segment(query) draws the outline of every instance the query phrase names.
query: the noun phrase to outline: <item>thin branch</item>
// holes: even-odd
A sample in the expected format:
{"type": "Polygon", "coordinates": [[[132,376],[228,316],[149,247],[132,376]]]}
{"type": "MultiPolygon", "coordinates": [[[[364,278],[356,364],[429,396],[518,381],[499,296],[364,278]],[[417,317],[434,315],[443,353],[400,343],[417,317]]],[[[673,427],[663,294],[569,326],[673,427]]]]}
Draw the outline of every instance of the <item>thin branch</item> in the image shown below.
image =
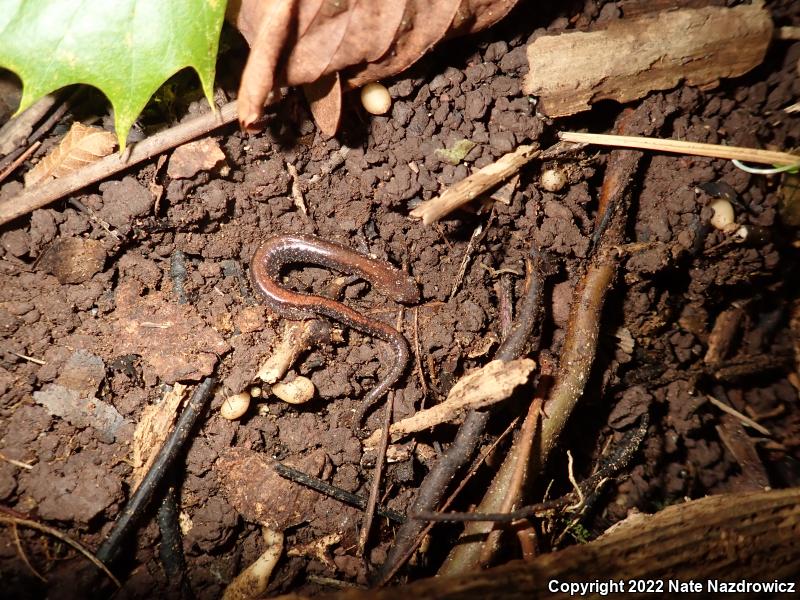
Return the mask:
{"type": "Polygon", "coordinates": [[[737,419],[744,425],[750,427],[765,436],[772,437],[770,430],[728,405],[714,397],[707,394],[707,399],[715,406],[724,412],[729,414],[737,419]]]}
{"type": "MultiPolygon", "coordinates": [[[[415,512],[434,510],[441,501],[458,472],[473,456],[489,419],[490,413],[483,411],[469,411],[458,431],[452,445],[437,462],[421,483],[414,501],[410,510],[415,512]]],[[[507,362],[522,355],[540,312],[544,275],[539,269],[533,269],[528,274],[525,294],[521,301],[517,321],[496,352],[495,358],[507,362]]],[[[412,554],[420,534],[424,527],[423,523],[409,519],[398,531],[395,542],[379,572],[377,579],[380,585],[385,584],[412,554]]]]}
{"type": "Polygon", "coordinates": [[[0,174],[0,184],[15,170],[37,150],[41,145],[41,141],[35,141],[23,152],[6,167],[0,174]]]}
{"type": "Polygon", "coordinates": [[[23,547],[19,533],[19,528],[15,522],[11,527],[13,531],[15,544],[20,557],[31,573],[42,582],[47,583],[47,579],[36,570],[30,562],[23,547]]]}
{"type": "MultiPolygon", "coordinates": [[[[320,479],[276,461],[272,465],[277,475],[294,482],[300,484],[362,510],[366,509],[367,499],[332,485],[320,479]]],[[[378,514],[399,523],[407,522],[405,515],[381,505],[377,505],[375,511],[378,514]]]]}
{"type": "Polygon", "coordinates": [[[68,536],[53,528],[38,522],[11,516],[6,516],[0,515],[0,523],[5,523],[11,525],[23,526],[40,531],[53,537],[67,544],[82,554],[99,569],[105,573],[118,588],[121,588],[121,583],[97,557],[79,543],[68,536]]]}
{"type": "Polygon", "coordinates": [[[0,225],[45,206],[65,196],[135,165],[150,158],[236,120],[236,101],[223,105],[216,114],[210,111],[203,115],[160,132],[134,145],[122,155],[113,154],[61,178],[31,188],[23,192],[19,196],[0,202],[0,225]]]}
{"type": "Polygon", "coordinates": [[[58,100],[59,94],[55,93],[46,95],[32,105],[21,114],[6,122],[0,129],[0,152],[4,155],[10,154],[23,142],[27,140],[34,127],[51,109],[58,100]]]}
{"type": "Polygon", "coordinates": [[[537,146],[529,146],[523,145],[483,168],[449,188],[439,196],[424,202],[411,211],[410,216],[421,219],[425,225],[430,225],[463,205],[468,203],[486,191],[514,174],[523,166],[541,154],[537,146]]]}
{"type": "Polygon", "coordinates": [[[164,477],[184,447],[191,433],[211,398],[215,381],[215,377],[206,377],[195,389],[192,397],[178,419],[172,432],[160,449],[150,468],[116,521],[108,537],[97,552],[98,558],[106,564],[112,562],[117,555],[123,542],[143,515],[164,477]]]}
{"type": "Polygon", "coordinates": [[[395,392],[389,392],[384,412],[384,418],[375,466],[373,470],[373,477],[367,504],[367,508],[363,517],[362,526],[358,542],[357,556],[364,556],[365,551],[369,536],[371,530],[380,491],[383,468],[386,458],[386,454],[389,442],[389,428],[391,424],[395,397],[395,392]]]}
{"type": "MultiPolygon", "coordinates": [[[[483,452],[473,464],[447,499],[442,504],[440,511],[445,511],[449,508],[477,471],[480,466],[485,462],[486,458],[494,452],[496,448],[515,428],[519,419],[515,418],[497,438],[483,452]]],[[[404,552],[395,562],[392,569],[384,573],[377,585],[385,585],[410,558],[423,541],[435,524],[435,519],[429,522],[419,532],[413,543],[407,545],[404,552]]],[[[426,514],[451,514],[440,512],[426,511],[426,514]]],[[[418,516],[414,518],[426,519],[418,516]]]]}

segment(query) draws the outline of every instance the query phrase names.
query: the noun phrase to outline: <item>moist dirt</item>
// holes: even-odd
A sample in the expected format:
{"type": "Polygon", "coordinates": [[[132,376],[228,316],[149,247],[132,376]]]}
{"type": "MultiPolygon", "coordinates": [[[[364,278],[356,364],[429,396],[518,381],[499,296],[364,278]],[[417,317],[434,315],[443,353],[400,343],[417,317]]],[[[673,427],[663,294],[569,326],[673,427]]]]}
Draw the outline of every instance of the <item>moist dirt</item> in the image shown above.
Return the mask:
{"type": "MultiPolygon", "coordinates": [[[[555,265],[539,329],[540,359],[557,363],[574,287],[590,250],[606,152],[591,149],[549,164],[531,163],[498,200],[474,204],[430,227],[406,217],[413,207],[522,144],[552,145],[559,129],[607,131],[624,107],[602,103],[586,114],[551,123],[519,89],[527,67],[525,43],[536,36],[621,17],[620,3],[587,2],[558,9],[520,6],[500,25],[478,36],[444,43],[407,72],[387,83],[394,102],[388,116],[368,116],[349,94],[339,136],[327,140],[316,130],[300,93],[293,92],[270,114],[265,132],[247,137],[231,126],[212,135],[225,160],[188,177],[153,162],[76,195],[82,207],[62,201],[0,229],[0,503],[15,515],[41,520],[94,549],[101,544],[131,493],[133,432],[144,411],[177,382],[191,386],[214,372],[220,385],[179,469],[181,526],[190,584],[198,598],[218,598],[227,583],[264,551],[261,522],[285,529],[288,553],[273,576],[267,593],[323,591],[322,577],[367,584],[366,564],[381,564],[395,529],[390,521],[378,519],[365,561],[355,556],[362,511],[311,491],[279,493],[280,484],[245,466],[257,456],[298,466],[349,492],[368,496],[375,461],[349,426],[359,401],[379,380],[391,355],[381,342],[339,325],[300,356],[287,377],[308,376],[316,388],[315,398],[304,406],[282,403],[255,376],[284,330],[284,320],[263,307],[249,280],[248,262],[262,240],[278,232],[303,232],[336,241],[406,269],[420,286],[421,303],[403,310],[361,281],[336,281],[336,274],[314,266],[288,271],[285,286],[324,295],[337,286],[343,301],[371,317],[399,324],[415,356],[395,390],[395,421],[442,400],[461,375],[489,361],[513,318],[513,303],[522,293],[526,257],[533,247],[550,255],[555,265]],[[225,397],[245,391],[259,393],[242,419],[228,422],[218,414],[225,397]],[[264,494],[250,506],[293,499],[276,514],[240,509],[248,485],[264,494]],[[566,184],[554,193],[541,187],[540,172],[549,167],[563,172],[566,184]],[[476,144],[456,165],[435,151],[452,147],[462,139],[476,144]]],[[[624,477],[610,484],[598,509],[584,525],[592,537],[635,510],[651,513],[668,504],[709,494],[800,484],[800,417],[791,315],[797,312],[798,236],[777,210],[786,179],[746,174],[725,160],[651,154],[639,168],[628,228],[629,251],[606,304],[592,376],[555,456],[550,474],[566,483],[566,448],[575,454],[578,479],[588,476],[600,455],[649,413],[649,433],[624,477]],[[756,462],[740,459],[755,434],[741,442],[741,427],[707,400],[710,394],[756,420],[771,434],[758,441],[756,462]],[[732,200],[737,224],[749,230],[746,240],[711,226],[709,203],[722,195],[732,200]],[[724,324],[732,331],[721,354],[712,356],[724,324]]],[[[797,117],[783,110],[800,97],[800,42],[774,43],[761,67],[706,91],[684,86],[648,98],[662,137],[788,150],[798,145],[797,117]]],[[[66,546],[33,530],[1,528],[0,574],[5,592],[17,597],[72,597],[79,579],[94,576],[91,565],[66,546]]],[[[383,504],[403,513],[435,456],[452,441],[455,427],[446,424],[399,446],[383,477],[383,504]]],[[[152,511],[129,542],[115,572],[125,573],[120,598],[179,594],[159,563],[160,534],[152,511]]],[[[427,556],[417,557],[402,577],[431,576],[458,529],[434,528],[427,556]]],[[[485,440],[488,445],[525,406],[531,387],[496,411],[485,440]]],[[[800,7],[788,1],[769,3],[777,24],[800,25],[800,7]]],[[[484,466],[458,502],[463,509],[479,500],[490,471],[484,466]]],[[[0,189],[3,198],[18,194],[22,183],[11,181],[0,189]]],[[[383,410],[369,412],[367,429],[380,428],[383,410]]]]}

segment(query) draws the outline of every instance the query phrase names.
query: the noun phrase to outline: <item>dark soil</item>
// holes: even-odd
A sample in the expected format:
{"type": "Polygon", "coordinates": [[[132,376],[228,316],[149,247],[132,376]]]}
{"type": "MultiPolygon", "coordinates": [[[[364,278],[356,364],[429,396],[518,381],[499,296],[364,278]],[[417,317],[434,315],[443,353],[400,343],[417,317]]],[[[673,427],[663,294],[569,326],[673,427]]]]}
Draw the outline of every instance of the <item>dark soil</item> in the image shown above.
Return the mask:
{"type": "MultiPolygon", "coordinates": [[[[354,408],[381,375],[387,358],[383,344],[348,328],[305,353],[292,368],[316,384],[316,399],[300,407],[261,397],[238,422],[218,416],[224,397],[255,387],[255,375],[285,324],[264,308],[249,284],[248,261],[264,237],[277,232],[310,232],[404,267],[418,281],[423,301],[404,313],[402,329],[417,357],[397,387],[396,420],[441,400],[464,373],[489,361],[505,327],[503,303],[521,295],[525,258],[532,246],[555,256],[558,274],[549,281],[540,355],[557,361],[575,281],[589,252],[606,152],[592,149],[552,166],[567,171],[568,185],[556,193],[542,190],[537,162],[525,168],[509,202],[469,208],[430,228],[406,217],[411,208],[524,143],[553,144],[557,129],[608,130],[623,107],[610,104],[556,123],[537,115],[535,102],[519,92],[526,66],[525,43],[533,36],[620,17],[626,2],[587,4],[550,11],[520,6],[507,21],[480,36],[448,42],[389,84],[394,103],[390,115],[371,118],[348,96],[344,123],[337,139],[323,139],[313,124],[298,92],[283,100],[263,134],[244,136],[233,127],[216,134],[226,165],[184,179],[169,179],[154,161],[76,196],[88,212],[62,202],[0,229],[0,502],[5,508],[55,527],[94,550],[102,543],[131,493],[133,432],[145,407],[158,403],[167,386],[180,382],[191,386],[214,372],[221,384],[179,470],[181,523],[190,583],[198,597],[213,598],[264,550],[260,524],[233,508],[227,475],[236,452],[248,451],[306,468],[347,491],[368,495],[373,467],[350,428],[354,408]],[[477,144],[457,167],[442,161],[434,151],[465,138],[477,144]],[[468,241],[479,224],[486,228],[461,280],[457,279],[468,241]],[[296,167],[308,215],[294,203],[287,163],[296,167]]],[[[643,243],[626,260],[605,308],[594,372],[551,465],[561,492],[567,492],[565,451],[572,448],[579,480],[589,475],[606,445],[622,438],[648,412],[651,424],[642,448],[620,481],[612,484],[585,526],[592,538],[635,509],[650,512],[687,498],[764,487],[800,485],[800,411],[791,317],[797,306],[798,231],[781,223],[778,208],[782,178],[747,175],[725,160],[652,154],[639,170],[627,241],[643,243]],[[746,241],[709,227],[710,203],[721,189],[733,197],[737,224],[751,229],[746,241]],[[711,394],[767,427],[770,437],[753,432],[737,444],[741,426],[706,400],[711,394]],[[730,342],[714,361],[706,355],[719,316],[732,320],[730,342]],[[740,448],[757,448],[756,462],[741,460],[740,448]]],[[[647,99],[664,124],[657,135],[694,141],[788,150],[800,144],[797,117],[783,110],[800,98],[800,43],[775,42],[761,67],[709,91],[683,87],[647,99]]],[[[336,533],[336,541],[322,553],[282,558],[269,593],[320,590],[314,576],[366,583],[365,568],[355,554],[361,511],[312,492],[282,524],[288,550],[336,533]]],[[[94,568],[70,548],[33,530],[0,529],[0,579],[7,597],[71,597],[94,568]],[[21,553],[48,581],[37,580],[21,553]]],[[[160,535],[154,518],[147,517],[114,568],[124,582],[122,597],[151,597],[174,592],[159,561],[160,535]]],[[[453,440],[453,425],[422,434],[384,474],[385,505],[404,512],[434,455],[453,440]]],[[[344,302],[393,324],[399,307],[359,281],[344,288],[344,302]]],[[[430,557],[417,559],[405,576],[431,575],[458,530],[444,526],[433,531],[430,557]]],[[[292,270],[286,285],[323,294],[332,277],[322,268],[292,270]]],[[[492,418],[487,444],[523,409],[531,390],[525,389],[492,418]]],[[[393,537],[394,526],[381,518],[368,560],[380,564],[393,537]]],[[[789,1],[771,3],[777,25],[800,25],[800,6],[789,1]]],[[[459,500],[462,509],[479,500],[491,468],[484,466],[459,500]]],[[[0,191],[4,198],[17,194],[22,184],[10,181],[0,191]]],[[[378,429],[383,411],[374,409],[366,422],[378,429]]]]}

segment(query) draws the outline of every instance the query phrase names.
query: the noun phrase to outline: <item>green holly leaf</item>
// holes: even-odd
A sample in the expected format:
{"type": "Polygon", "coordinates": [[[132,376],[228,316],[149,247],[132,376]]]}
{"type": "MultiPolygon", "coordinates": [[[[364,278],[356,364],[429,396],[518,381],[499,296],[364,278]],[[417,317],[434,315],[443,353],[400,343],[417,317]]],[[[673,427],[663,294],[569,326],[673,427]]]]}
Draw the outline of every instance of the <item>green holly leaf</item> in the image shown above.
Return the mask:
{"type": "Polygon", "coordinates": [[[219,38],[227,0],[0,0],[0,65],[16,73],[24,83],[19,113],[39,98],[66,85],[80,83],[95,86],[107,96],[114,109],[116,131],[122,151],[130,128],[150,98],[164,81],[183,68],[192,67],[198,74],[205,94],[212,106],[214,74],[219,38]]]}

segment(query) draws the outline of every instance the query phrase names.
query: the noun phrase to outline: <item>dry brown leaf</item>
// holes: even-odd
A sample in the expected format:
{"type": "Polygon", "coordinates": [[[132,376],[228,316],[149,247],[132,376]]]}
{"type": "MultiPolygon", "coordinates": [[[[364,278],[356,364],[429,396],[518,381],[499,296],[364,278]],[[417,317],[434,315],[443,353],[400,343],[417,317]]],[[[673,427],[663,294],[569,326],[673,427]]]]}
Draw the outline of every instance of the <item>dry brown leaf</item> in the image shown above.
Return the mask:
{"type": "MultiPolygon", "coordinates": [[[[275,530],[280,531],[309,519],[314,513],[314,509],[320,498],[319,493],[307,487],[280,477],[273,467],[274,460],[260,453],[242,448],[231,448],[221,453],[215,467],[223,493],[228,501],[242,516],[246,521],[258,523],[275,530]]],[[[322,477],[328,459],[324,450],[319,449],[290,465],[313,477],[322,477]]]]}
{"type": "Polygon", "coordinates": [[[53,150],[25,175],[25,187],[31,187],[44,180],[61,177],[92,163],[110,154],[116,146],[116,135],[97,127],[87,127],[76,121],[60,143],[53,150]]]}
{"type": "MultiPolygon", "coordinates": [[[[372,0],[232,0],[228,6],[227,17],[241,32],[252,48],[239,91],[238,109],[242,127],[251,128],[261,116],[263,105],[279,85],[305,85],[339,72],[342,88],[349,89],[401,72],[419,59],[435,44],[443,38],[475,32],[494,24],[511,10],[518,0],[408,0],[376,3],[372,0]],[[286,62],[278,64],[282,56],[286,62]]],[[[340,105],[336,99],[320,95],[319,88],[314,96],[318,102],[325,98],[327,130],[340,119],[331,117],[331,110],[340,105]]],[[[339,95],[340,89],[327,80],[327,96],[339,95]]]]}
{"type": "Polygon", "coordinates": [[[303,86],[304,93],[308,102],[315,121],[324,135],[331,137],[336,133],[339,125],[342,105],[341,98],[341,84],[338,72],[324,76],[313,83],[303,86]]]}
{"type": "Polygon", "coordinates": [[[170,433],[177,414],[178,408],[185,394],[186,386],[176,383],[171,390],[167,392],[159,404],[147,406],[143,411],[142,416],[135,429],[133,443],[133,458],[132,489],[136,489],[150,467],[157,453],[170,433]]]}
{"type": "Polygon", "coordinates": [[[79,284],[88,281],[97,273],[103,270],[107,256],[105,248],[100,241],[78,237],[69,237],[56,240],[46,251],[41,258],[39,266],[41,270],[53,274],[61,284],[79,284]]]}
{"type": "Polygon", "coordinates": [[[181,145],[175,149],[170,158],[167,168],[167,175],[172,179],[187,179],[195,176],[198,172],[215,170],[225,164],[225,155],[217,141],[211,138],[204,138],[181,145]]]}
{"type": "Polygon", "coordinates": [[[116,355],[137,354],[143,358],[145,369],[166,383],[173,383],[177,381],[197,381],[212,373],[220,356],[231,348],[218,331],[205,323],[196,308],[189,304],[177,304],[167,293],[153,292],[142,297],[136,284],[122,284],[117,287],[115,296],[117,308],[114,318],[110,324],[112,350],[116,355]]]}

